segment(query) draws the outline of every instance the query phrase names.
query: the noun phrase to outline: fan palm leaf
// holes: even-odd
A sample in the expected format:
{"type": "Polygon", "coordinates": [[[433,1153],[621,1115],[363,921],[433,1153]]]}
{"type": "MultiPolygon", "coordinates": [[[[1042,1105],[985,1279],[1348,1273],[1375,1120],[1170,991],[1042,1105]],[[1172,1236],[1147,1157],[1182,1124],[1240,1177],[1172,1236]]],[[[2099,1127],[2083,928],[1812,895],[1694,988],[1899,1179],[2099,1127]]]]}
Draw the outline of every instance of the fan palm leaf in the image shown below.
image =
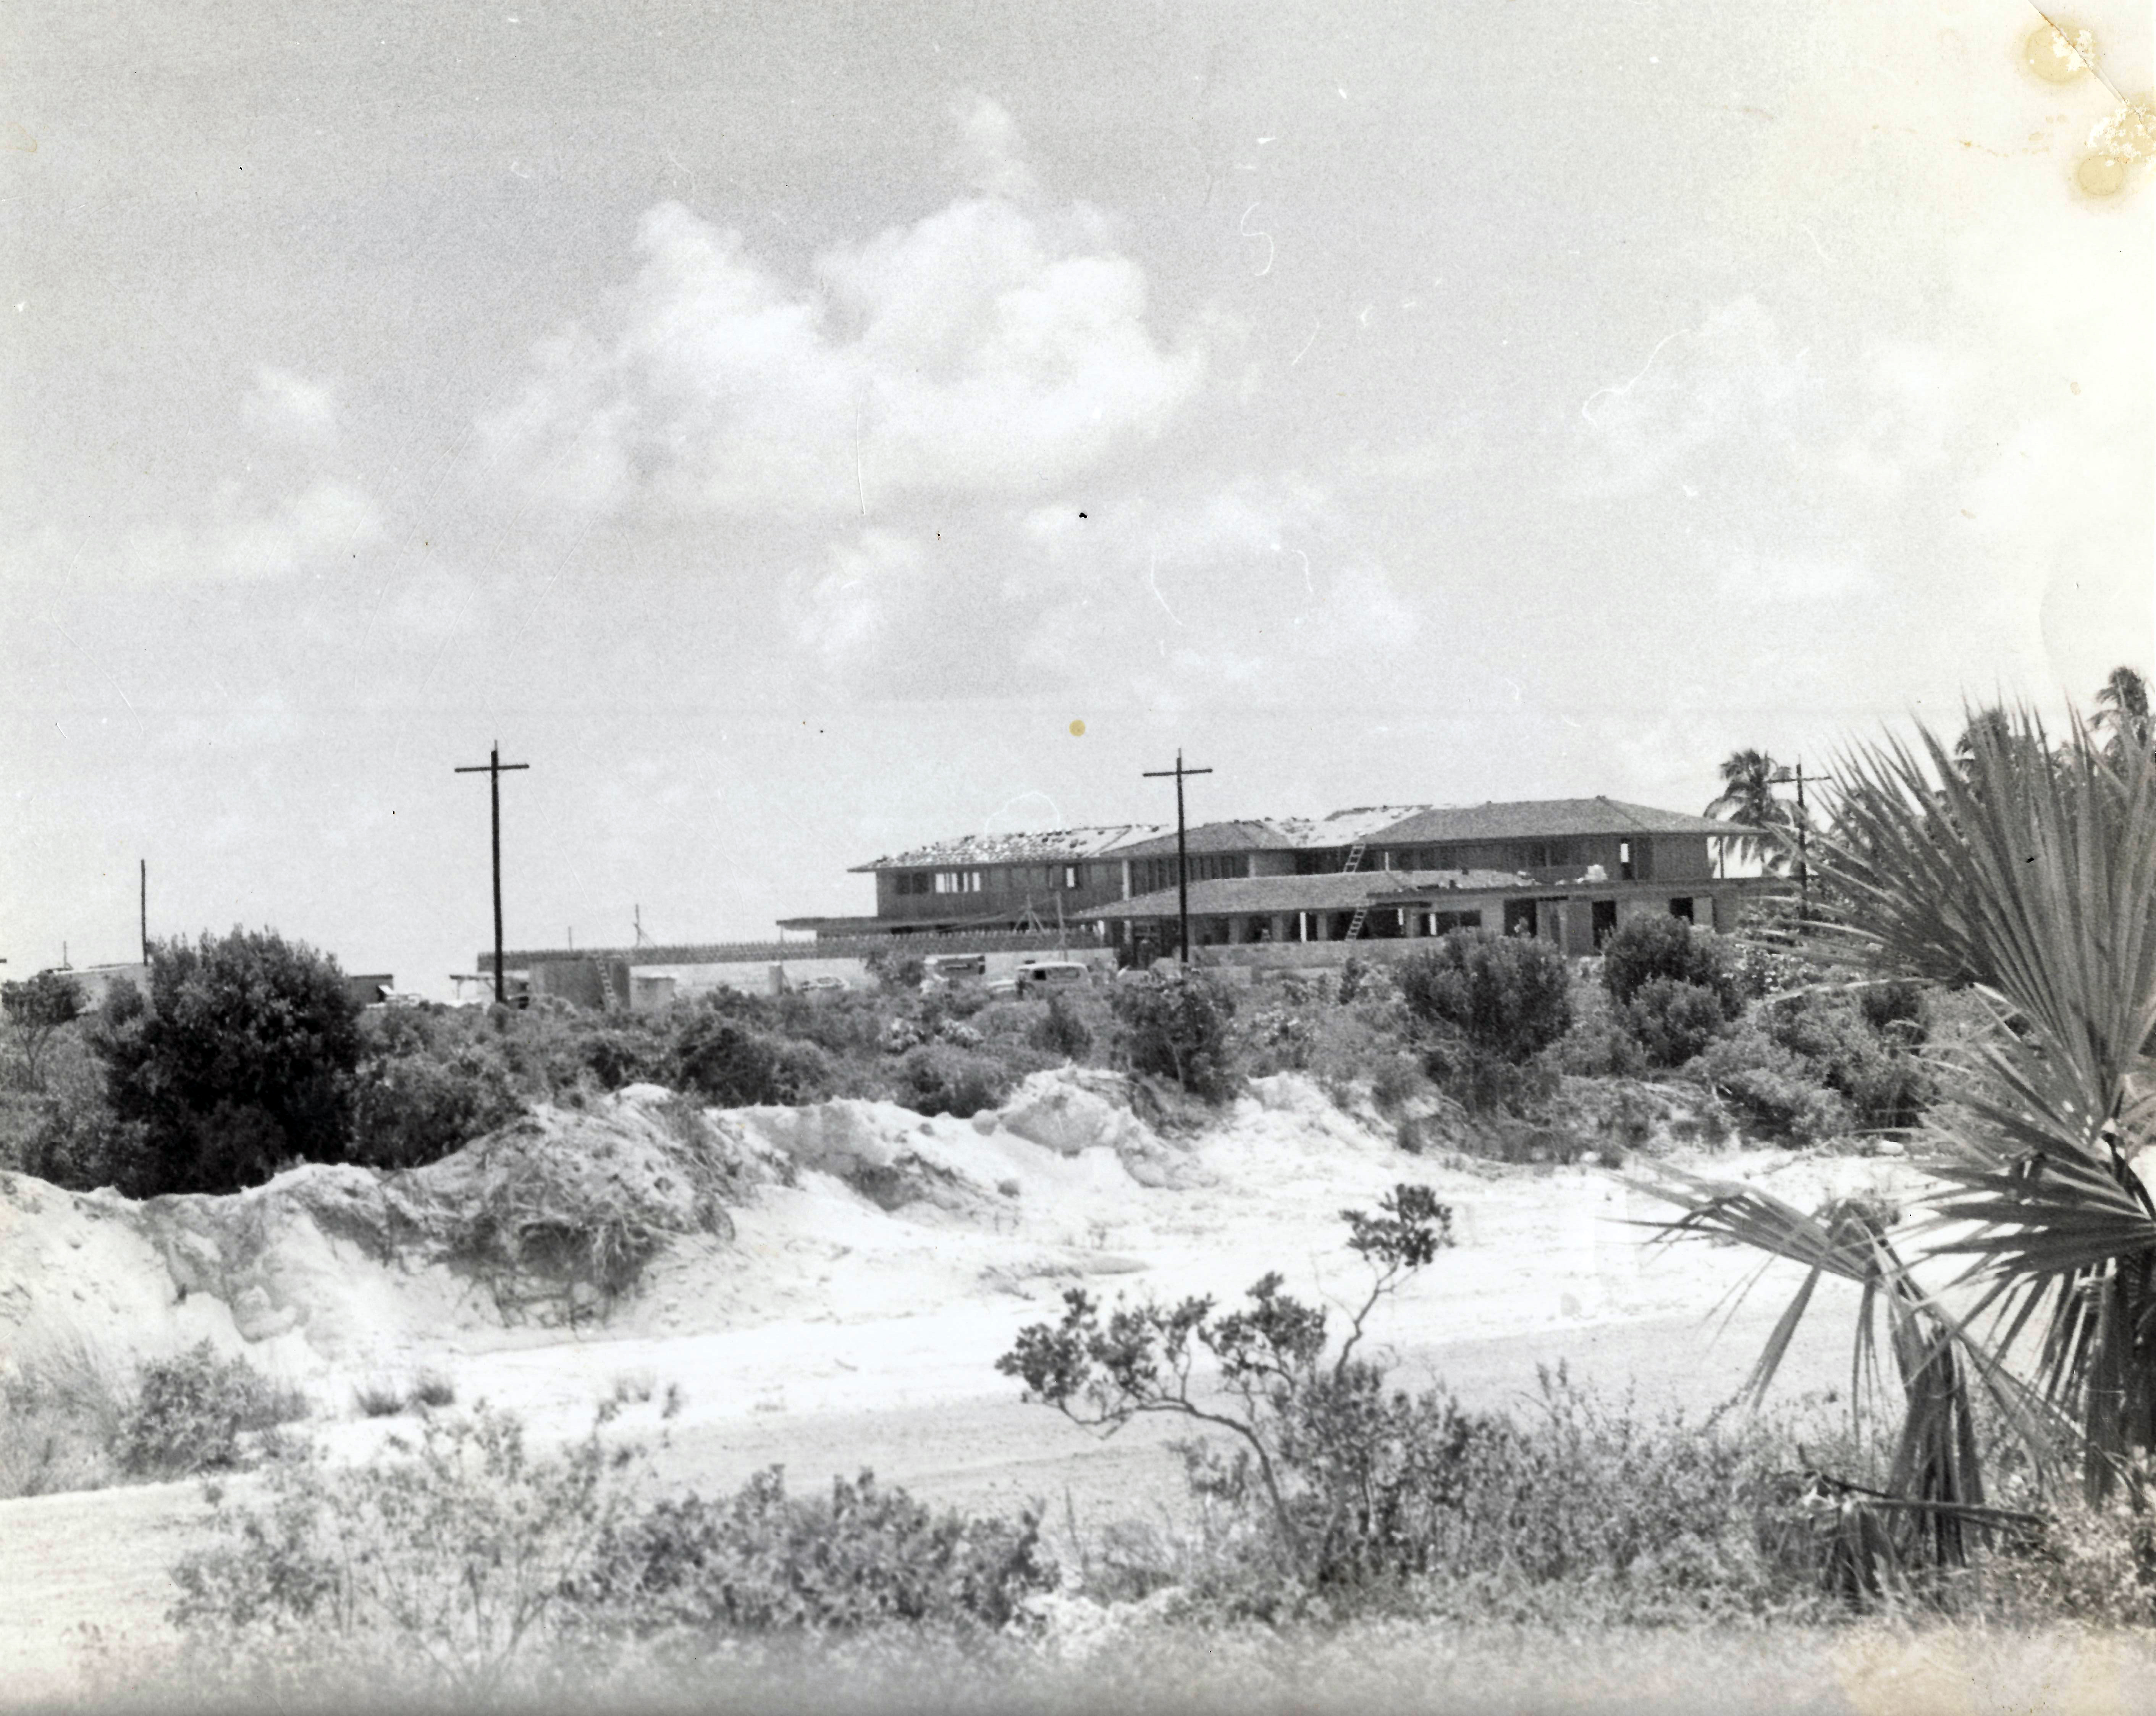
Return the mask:
{"type": "MultiPolygon", "coordinates": [[[[1835,761],[1843,791],[1834,827],[1815,849],[1836,904],[1836,929],[1883,973],[1975,988],[1993,1015],[1979,1042],[1936,1066],[1953,1106],[1925,1122],[1913,1157],[1941,1184],[1897,1251],[1880,1235],[1835,1236],[1834,1223],[1720,1187],[1662,1184],[1686,1213],[1665,1225],[1670,1236],[1710,1230],[1806,1265],[1810,1272],[1762,1355],[1763,1386],[1825,1272],[1857,1282],[1863,1294],[1856,1350],[1876,1354],[1879,1309],[1903,1387],[1904,1423],[1891,1486],[1900,1497],[1980,1504],[1982,1479],[1967,1412],[1969,1379],[1979,1379],[2041,1460],[2062,1424],[2078,1441],[2084,1485],[2099,1497],[2156,1443],[2156,1206],[2131,1163],[2156,1120],[2148,1051],[2156,1027],[2156,771],[2148,747],[2103,748],[2078,720],[2058,748],[2027,712],[1985,712],[1952,750],[1931,733],[1858,747],[1835,761]],[[1936,1261],[1952,1278],[1920,1286],[1915,1270],[1936,1261]]],[[[1943,1558],[1960,1553],[1943,1534],[1931,1547],[1943,1558]]],[[[1948,1514],[1927,1513],[1943,1534],[1948,1514]]]]}

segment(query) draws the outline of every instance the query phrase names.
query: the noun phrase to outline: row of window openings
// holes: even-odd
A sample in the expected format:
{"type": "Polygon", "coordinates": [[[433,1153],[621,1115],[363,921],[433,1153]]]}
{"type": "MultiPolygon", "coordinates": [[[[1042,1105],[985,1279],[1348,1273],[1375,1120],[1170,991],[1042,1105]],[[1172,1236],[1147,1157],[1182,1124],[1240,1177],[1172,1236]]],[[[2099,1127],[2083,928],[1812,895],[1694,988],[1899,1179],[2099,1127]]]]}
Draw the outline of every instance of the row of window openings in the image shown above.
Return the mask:
{"type": "Polygon", "coordinates": [[[901,897],[983,893],[985,876],[993,876],[998,891],[1028,891],[1041,889],[1061,891],[1079,891],[1086,884],[1086,866],[1051,866],[1000,869],[988,873],[980,870],[899,871],[894,876],[894,892],[901,897]]]}
{"type": "MultiPolygon", "coordinates": [[[[993,874],[998,891],[1079,891],[1087,885],[1086,866],[1006,867],[989,873],[978,870],[896,872],[893,891],[901,897],[979,893],[984,891],[984,875],[993,874]]],[[[1563,868],[1585,861],[1583,849],[1568,841],[1523,842],[1512,847],[1508,861],[1527,869],[1563,868]]],[[[1392,849],[1377,855],[1376,867],[1392,870],[1464,869],[1462,848],[1392,849]]],[[[1193,882],[1247,876],[1250,872],[1247,857],[1236,855],[1198,855],[1188,860],[1187,878],[1193,882]]],[[[1177,886],[1177,861],[1157,859],[1133,863],[1133,892],[1143,894],[1177,886]]],[[[1297,874],[1336,874],[1344,867],[1344,850],[1296,853],[1297,874]]],[[[1635,871],[1633,844],[1618,842],[1619,877],[1631,880],[1635,871]]]]}

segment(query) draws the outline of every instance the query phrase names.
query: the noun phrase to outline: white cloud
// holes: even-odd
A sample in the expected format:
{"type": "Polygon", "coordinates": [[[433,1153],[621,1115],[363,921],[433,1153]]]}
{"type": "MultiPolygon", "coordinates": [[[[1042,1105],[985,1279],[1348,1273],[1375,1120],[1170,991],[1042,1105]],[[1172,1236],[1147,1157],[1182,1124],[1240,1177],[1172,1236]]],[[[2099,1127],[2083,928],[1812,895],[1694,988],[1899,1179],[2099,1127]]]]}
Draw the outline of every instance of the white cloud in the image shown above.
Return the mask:
{"type": "Polygon", "coordinates": [[[118,557],[122,571],[138,580],[169,583],[204,579],[239,581],[264,580],[340,566],[381,538],[382,519],[371,497],[348,481],[325,478],[266,508],[250,507],[233,488],[221,492],[202,519],[136,528],[121,539],[118,557]]]}
{"type": "Polygon", "coordinates": [[[814,287],[790,289],[746,254],[741,239],[669,202],[645,215],[636,242],[643,265],[607,316],[604,332],[574,327],[542,346],[522,398],[481,424],[495,460],[533,493],[578,510],[858,518],[908,493],[1017,497],[1050,491],[1116,450],[1156,437],[1195,388],[1204,367],[1199,351],[1164,352],[1147,326],[1144,274],[1083,210],[1050,219],[1025,211],[1007,116],[982,103],[961,117],[986,194],[818,259],[814,287]]]}
{"type": "Polygon", "coordinates": [[[970,187],[986,196],[1022,203],[1039,195],[1039,185],[1022,158],[1022,145],[1014,123],[1006,110],[989,98],[976,94],[961,99],[952,105],[948,116],[958,129],[962,141],[961,163],[970,187]]]}
{"type": "Polygon", "coordinates": [[[335,442],[337,430],[336,399],[333,389],[281,368],[262,364],[256,368],[254,384],[242,401],[243,417],[249,425],[277,438],[322,447],[335,442]]]}
{"type": "Polygon", "coordinates": [[[1081,686],[1095,697],[1166,707],[1238,696],[1322,692],[1346,670],[1364,686],[1409,656],[1420,630],[1414,609],[1370,557],[1348,545],[1324,495],[1305,484],[1243,478],[1212,486],[1190,485],[1161,499],[1085,508],[1065,502],[1011,513],[952,537],[870,529],[829,551],[822,566],[802,580],[794,608],[796,641],[826,693],[836,696],[1019,696],[1081,686]]]}

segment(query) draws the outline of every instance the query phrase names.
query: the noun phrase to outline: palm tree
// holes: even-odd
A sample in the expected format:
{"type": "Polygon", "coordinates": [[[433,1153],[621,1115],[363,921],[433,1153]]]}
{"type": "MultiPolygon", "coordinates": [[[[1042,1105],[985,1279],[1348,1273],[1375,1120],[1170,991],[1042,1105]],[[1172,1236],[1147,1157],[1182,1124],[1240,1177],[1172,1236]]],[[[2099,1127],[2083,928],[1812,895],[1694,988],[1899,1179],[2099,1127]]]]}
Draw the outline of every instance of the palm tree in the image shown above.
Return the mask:
{"type": "Polygon", "coordinates": [[[1911,1155],[1943,1186],[1898,1250],[1861,1207],[1844,1204],[1810,1216],[1768,1194],[1671,1174],[1650,1184],[1684,1209],[1665,1233],[1730,1236],[1804,1266],[1809,1273],[1753,1373],[1765,1388],[1823,1273],[1848,1277],[1862,1288],[1859,1348],[1876,1353],[1874,1321],[1884,1315],[1902,1391],[1901,1441],[1886,1494],[1855,1511],[1871,1519],[1870,1549],[1959,1559],[1964,1527],[2006,1517],[1987,1506],[1971,1414],[1974,1390],[1986,1390],[2041,1470],[2066,1447],[2092,1498],[2107,1495],[2156,1446],[2156,1205],[2129,1162],[2156,1132],[2156,752],[2144,745],[2109,753],[2079,720],[2055,753],[2034,715],[2020,709],[1974,722],[1953,751],[1927,731],[1915,749],[1893,740],[1858,748],[1836,763],[1844,793],[1835,830],[1820,841],[1820,869],[1837,886],[1843,932],[1880,972],[1971,987],[1989,1005],[1989,1027],[1974,1049],[1937,1067],[1952,1104],[1927,1117],[1911,1155]]]}
{"type": "Polygon", "coordinates": [[[1779,767],[1768,753],[1750,748],[1735,751],[1719,766],[1724,790],[1706,807],[1706,816],[1730,820],[1762,832],[1730,837],[1740,855],[1761,856],[1769,874],[1788,875],[1793,860],[1789,831],[1794,826],[1793,808],[1774,794],[1771,785],[1779,767]]]}
{"type": "Polygon", "coordinates": [[[2006,744],[2013,732],[2013,724],[2005,709],[1994,705],[1976,711],[1968,716],[1963,733],[1955,742],[1953,754],[1955,772],[1965,784],[1972,780],[1976,767],[1975,761],[1980,742],[1996,749],[2006,744]]]}
{"type": "Polygon", "coordinates": [[[2091,726],[2107,732],[2107,753],[2115,755],[2129,742],[2146,746],[2152,741],[2152,722],[2148,687],[2143,676],[2132,666],[2123,665],[2114,668],[2096,696],[2097,712],[2091,726]]]}

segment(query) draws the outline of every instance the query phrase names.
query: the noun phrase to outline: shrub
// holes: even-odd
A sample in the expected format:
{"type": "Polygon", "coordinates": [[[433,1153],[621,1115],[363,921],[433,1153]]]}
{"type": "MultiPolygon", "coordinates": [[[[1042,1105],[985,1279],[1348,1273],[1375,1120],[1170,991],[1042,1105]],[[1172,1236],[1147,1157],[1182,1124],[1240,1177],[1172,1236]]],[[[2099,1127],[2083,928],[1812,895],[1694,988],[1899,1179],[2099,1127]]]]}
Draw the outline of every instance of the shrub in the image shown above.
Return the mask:
{"type": "Polygon", "coordinates": [[[1694,983],[1656,976],[1637,988],[1625,1010],[1625,1023],[1652,1066],[1665,1067],[1680,1066],[1701,1052],[1725,1029],[1726,1019],[1721,999],[1711,990],[1694,983]]]}
{"type": "Polygon", "coordinates": [[[480,1699],[503,1691],[557,1629],[576,1582],[587,1575],[605,1535],[632,1516],[624,1456],[602,1446],[597,1431],[561,1457],[533,1457],[514,1416],[481,1407],[468,1416],[429,1418],[416,1444],[394,1436],[389,1460],[332,1470],[315,1457],[279,1462],[268,1474],[268,1506],[258,1511],[220,1502],[212,1523],[222,1541],[185,1556],[173,1573],[181,1593],[169,1616],[185,1636],[190,1657],[227,1694],[270,1699],[316,1687],[323,1675],[351,1674],[375,1694],[480,1699]]]}
{"type": "Polygon", "coordinates": [[[868,973],[883,991],[910,994],[916,991],[927,972],[922,958],[891,950],[879,950],[869,955],[864,963],[868,973]]]}
{"type": "Polygon", "coordinates": [[[1543,1080],[1527,1066],[1530,1061],[1563,1037],[1572,1022],[1568,975],[1563,958],[1553,945],[1533,938],[1499,936],[1481,930],[1460,930],[1409,956],[1397,969],[1399,989],[1410,1015],[1425,1029],[1424,1066],[1439,1084],[1470,1107],[1486,1110],[1524,1100],[1543,1080]]]}
{"type": "Polygon", "coordinates": [[[135,1397],[118,1425],[113,1455],[121,1471],[138,1478],[168,1478],[237,1468],[247,1460],[246,1436],[305,1415],[305,1400],[295,1391],[275,1386],[241,1358],[219,1359],[206,1340],[193,1349],[172,1359],[146,1363],[138,1371],[135,1397]]]}
{"type": "Polygon", "coordinates": [[[639,1449],[603,1443],[598,1428],[557,1457],[531,1454],[516,1417],[485,1408],[428,1421],[416,1440],[390,1438],[390,1457],[359,1468],[332,1468],[316,1457],[283,1462],[269,1473],[264,1503],[244,1508],[218,1498],[211,1546],[189,1554],[174,1570],[180,1594],[170,1613],[197,1677],[223,1695],[268,1701],[364,1687],[374,1699],[478,1702],[548,1688],[571,1663],[585,1680],[623,1646],[692,1657],[748,1635],[830,1636],[897,1624],[988,1633],[1008,1626],[1024,1597],[1055,1587],[1058,1572],[1041,1546],[1036,1511],[1009,1522],[936,1513],[868,1476],[834,1483],[829,1499],[789,1498],[777,1468],[757,1475],[737,1494],[706,1500],[693,1493],[639,1505],[634,1491],[650,1474],[639,1449]]]}
{"type": "Polygon", "coordinates": [[[1756,1020],[1748,1019],[1733,1032],[1711,1043],[1686,1068],[1686,1074],[1719,1094],[1741,1115],[1764,1134],[1811,1143],[1852,1131],[1856,1118],[1846,1102],[1818,1078],[1814,1065],[1767,1034],[1756,1020]]]}
{"type": "Polygon", "coordinates": [[[865,1470],[856,1481],[834,1479],[828,1499],[788,1497],[781,1467],[758,1473],[734,1496],[707,1501],[694,1494],[662,1501],[610,1532],[576,1590],[589,1628],[643,1636],[680,1631],[711,1641],[743,1633],[843,1633],[894,1623],[998,1631],[1012,1621],[1024,1596],[1055,1587],[1058,1576],[1040,1542],[1039,1512],[1028,1509],[1014,1522],[935,1513],[901,1489],[883,1489],[865,1470]]]}
{"type": "Polygon", "coordinates": [[[670,1058],[671,1085],[696,1092],[716,1106],[791,1105],[817,1099],[829,1086],[831,1073],[827,1058],[811,1044],[786,1041],[709,1009],[692,1016],[675,1037],[670,1058]]]}
{"type": "Polygon", "coordinates": [[[57,1333],[49,1323],[43,1338],[15,1343],[11,1368],[0,1379],[0,1498],[102,1487],[113,1478],[113,1451],[127,1407],[126,1390],[98,1349],[73,1330],[57,1333]]]}
{"type": "Polygon", "coordinates": [[[999,1105],[1015,1084],[1019,1075],[1002,1059],[944,1041],[921,1045],[907,1051],[901,1063],[896,1082],[898,1101],[923,1115],[948,1114],[963,1118],[999,1105]]]}
{"type": "Polygon", "coordinates": [[[1568,974],[1563,956],[1552,944],[1534,938],[1496,935],[1484,930],[1452,931],[1429,948],[1418,950],[1401,963],[1397,975],[1401,994],[1414,1017],[1456,1035],[1473,1048],[1513,1064],[1522,1063],[1559,1040],[1571,1023],[1568,974]]]}
{"type": "Polygon", "coordinates": [[[1914,1047],[1925,1041],[1923,990],[1921,985],[1907,980],[1865,984],[1855,991],[1858,1008],[1866,1025],[1881,1035],[1914,1047]]]}
{"type": "Polygon", "coordinates": [[[1068,1289],[1061,1323],[1027,1326],[997,1369],[1023,1381],[1029,1395],[1081,1423],[1112,1431],[1142,1415],[1175,1415],[1225,1431],[1236,1439],[1233,1459],[1223,1460],[1200,1448],[1187,1451],[1188,1473],[1198,1494],[1260,1515],[1268,1546],[1302,1578],[1319,1582],[1355,1575],[1374,1559],[1392,1565],[1403,1538],[1401,1513],[1424,1506],[1440,1473],[1420,1457],[1430,1444],[1419,1406],[1386,1396],[1382,1368],[1353,1356],[1377,1303],[1451,1245],[1451,1212],[1424,1186],[1402,1184],[1383,1197],[1376,1213],[1346,1210],[1350,1246],[1370,1266],[1372,1286],[1331,1355],[1324,1312],[1281,1293],[1281,1277],[1269,1272],[1250,1290],[1246,1308],[1216,1318],[1209,1298],[1119,1308],[1105,1319],[1084,1289],[1068,1289]],[[1220,1374],[1211,1398],[1194,1375],[1201,1351],[1220,1374]]]}
{"type": "Polygon", "coordinates": [[[114,985],[90,1038],[107,1070],[111,1102],[118,1118],[143,1126],[148,1192],[225,1192],[259,1182],[291,1158],[334,1162],[343,1158],[349,1134],[352,1078],[359,1057],[357,1015],[335,960],[271,933],[235,931],[225,938],[153,944],[148,1005],[131,985],[114,985]]]}
{"type": "Polygon", "coordinates": [[[360,1385],[354,1390],[354,1401],[362,1415],[369,1418],[391,1417],[401,1414],[408,1404],[406,1395],[393,1385],[385,1383],[375,1382],[360,1385]]]}
{"type": "Polygon", "coordinates": [[[1049,997],[1045,1011],[1034,1028],[1033,1040],[1044,1051],[1074,1061],[1083,1061],[1093,1048],[1094,1035],[1076,999],[1068,992],[1056,992],[1049,997]]]}
{"type": "Polygon", "coordinates": [[[18,1133],[11,1143],[14,1167],[71,1189],[87,1190],[110,1185],[129,1196],[148,1196],[158,1184],[158,1168],[151,1151],[147,1127],[139,1121],[122,1121],[112,1110],[104,1066],[79,1023],[59,1032],[41,1061],[44,1090],[37,1095],[16,1097],[18,1133]]]}
{"type": "Polygon", "coordinates": [[[1131,1599],[1179,1584],[1200,1616],[1335,1621],[1362,1606],[1484,1620],[1563,1616],[1648,1621],[1818,1612],[1819,1554],[1788,1491],[1789,1430],[1773,1420],[1642,1416],[1627,1400],[1609,1403],[1573,1387],[1563,1371],[1543,1372],[1540,1410],[1522,1420],[1466,1410],[1442,1387],[1417,1395],[1389,1387],[1384,1366],[1355,1355],[1364,1318],[1377,1300],[1432,1259],[1449,1236],[1448,1215],[1424,1189],[1402,1186],[1374,1217],[1351,1214],[1352,1244],[1373,1263],[1374,1287],[1337,1349],[1329,1350],[1322,1313],[1282,1295],[1277,1275],[1261,1279],[1240,1311],[1216,1317],[1208,1299],[1101,1311],[1082,1291],[1068,1292],[1061,1324],[1030,1326],[998,1366],[1078,1421],[1111,1429],[1143,1414],[1179,1415],[1232,1437],[1228,1455],[1202,1441],[1177,1444],[1201,1518],[1194,1541],[1125,1530],[1109,1546],[1095,1585],[1102,1597],[1131,1599]],[[1209,1391],[1194,1360],[1201,1351],[1219,1369],[1209,1391]]]}
{"type": "Polygon", "coordinates": [[[1336,998],[1341,1005],[1351,1004],[1363,990],[1370,976],[1370,967],[1358,956],[1351,955],[1345,959],[1339,972],[1336,998]]]}
{"type": "Polygon", "coordinates": [[[1646,1055],[1625,1015],[1600,983],[1576,984],[1573,992],[1573,1021],[1566,1034],[1548,1053],[1553,1064],[1561,1073],[1585,1077],[1636,1077],[1646,1070],[1646,1055]]]}
{"type": "Polygon", "coordinates": [[[578,1041],[582,1066],[603,1089],[613,1091],[633,1083],[664,1081],[672,1070],[666,1040],[648,1022],[634,1020],[625,1022],[611,1017],[583,1025],[578,1041]]]}
{"type": "Polygon", "coordinates": [[[1132,1069],[1139,1073],[1173,1079],[1193,1096],[1215,1104],[1229,1099],[1239,1085],[1229,1037],[1235,999],[1221,984],[1202,973],[1180,969],[1117,985],[1111,1002],[1122,1030],[1123,1051],[1132,1069]]]}
{"type": "Polygon", "coordinates": [[[437,1373],[429,1372],[422,1374],[413,1385],[411,1397],[413,1403],[431,1410],[439,1410],[452,1405],[455,1398],[455,1389],[452,1381],[437,1373]]]}
{"type": "Polygon", "coordinates": [[[1612,998],[1621,1005],[1630,1004],[1642,987],[1657,979],[1692,984],[1713,994],[1726,1018],[1735,1018],[1743,1010],[1743,991],[1726,947],[1712,932],[1671,915],[1645,914],[1622,924],[1603,946],[1603,981],[1612,998]]]}
{"type": "Polygon", "coordinates": [[[23,980],[0,984],[0,1015],[7,1020],[13,1049],[20,1060],[24,1086],[38,1092],[44,1087],[43,1061],[56,1033],[82,1015],[85,1002],[78,980],[65,972],[45,971],[23,980]]]}
{"type": "Polygon", "coordinates": [[[1776,1044],[1799,1058],[1811,1078],[1844,1097],[1865,1127],[1878,1129],[1902,1128],[1915,1124],[1930,1096],[1930,1082],[1911,1049],[1922,1033],[1914,986],[1904,986],[1912,992],[1905,999],[1889,994],[1872,1004],[1881,1008],[1893,1029],[1887,1036],[1868,1023],[1864,1002],[1879,993],[1868,988],[1854,992],[1815,989],[1763,1004],[1758,1011],[1764,1030],[1776,1044]]]}
{"type": "Polygon", "coordinates": [[[434,1162],[515,1118],[523,1107],[505,1057],[488,1040],[442,1010],[398,1007],[372,1014],[362,1022],[365,1053],[355,1082],[352,1161],[384,1169],[407,1169],[434,1162]]]}
{"type": "Polygon", "coordinates": [[[881,1026],[892,1003],[878,995],[853,991],[839,994],[794,992],[780,996],[770,1005],[767,1028],[777,1035],[811,1044],[835,1057],[876,1053],[881,1026]]]}

